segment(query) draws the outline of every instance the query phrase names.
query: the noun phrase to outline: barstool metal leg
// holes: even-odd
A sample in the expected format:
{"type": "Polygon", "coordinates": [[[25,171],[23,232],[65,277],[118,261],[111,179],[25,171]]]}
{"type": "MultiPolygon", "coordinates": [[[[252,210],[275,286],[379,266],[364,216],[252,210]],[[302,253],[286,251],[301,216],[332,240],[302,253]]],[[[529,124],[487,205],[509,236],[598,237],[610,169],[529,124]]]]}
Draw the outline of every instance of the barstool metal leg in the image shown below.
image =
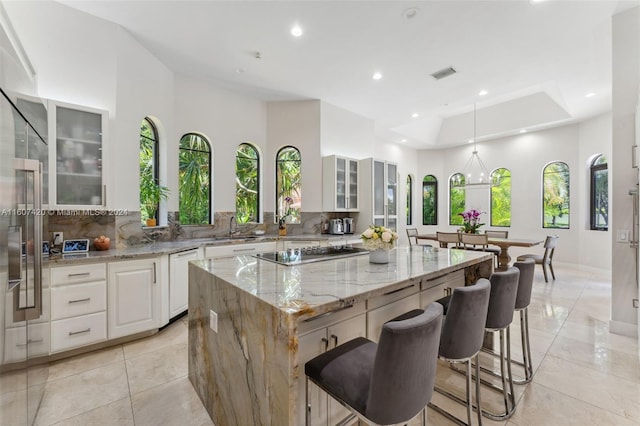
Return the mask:
{"type": "MultiPolygon", "coordinates": [[[[476,390],[476,407],[478,426],[482,426],[482,412],[481,405],[480,388],[480,384],[478,380],[480,376],[480,366],[479,351],[475,356],[476,390]]],[[[469,424],[471,424],[470,421],[469,419],[469,424]]]]}
{"type": "Polygon", "coordinates": [[[472,408],[471,389],[472,378],[471,365],[471,359],[468,359],[466,363],[466,385],[467,415],[467,419],[468,425],[471,425],[472,408]]]}
{"type": "Polygon", "coordinates": [[[520,380],[514,380],[514,384],[527,384],[532,380],[533,374],[533,370],[529,337],[528,320],[528,308],[520,309],[520,319],[521,337],[523,356],[523,362],[521,363],[514,360],[514,364],[521,365],[524,369],[524,379],[520,380]]]}
{"type": "MultiPolygon", "coordinates": [[[[481,383],[486,385],[491,388],[502,392],[505,408],[505,412],[497,414],[482,409],[482,414],[489,419],[500,421],[511,417],[515,411],[515,398],[513,380],[511,373],[511,359],[509,326],[506,327],[507,339],[506,358],[505,355],[505,329],[499,329],[500,343],[500,373],[502,384],[501,388],[480,378],[481,383]],[[507,379],[509,383],[509,389],[507,389],[507,379]],[[505,374],[505,365],[506,363],[507,374],[505,374]]],[[[487,371],[493,375],[493,371],[487,371]]],[[[486,369],[480,368],[484,371],[486,369]]]]}
{"type": "Polygon", "coordinates": [[[305,426],[310,426],[310,410],[311,408],[309,404],[309,380],[308,376],[305,376],[305,426]]]}

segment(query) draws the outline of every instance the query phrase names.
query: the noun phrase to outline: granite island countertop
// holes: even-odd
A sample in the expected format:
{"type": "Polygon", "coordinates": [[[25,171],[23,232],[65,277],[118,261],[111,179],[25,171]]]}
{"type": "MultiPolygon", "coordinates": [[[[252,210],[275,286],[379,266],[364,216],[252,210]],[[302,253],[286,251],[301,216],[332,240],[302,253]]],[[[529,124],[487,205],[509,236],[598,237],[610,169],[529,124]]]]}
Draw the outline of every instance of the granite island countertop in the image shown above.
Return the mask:
{"type": "Polygon", "coordinates": [[[452,250],[428,247],[419,249],[401,246],[391,250],[389,264],[370,264],[368,254],[292,266],[286,266],[259,259],[251,255],[245,255],[221,259],[208,259],[193,261],[195,266],[256,297],[287,314],[303,318],[318,315],[401,287],[409,281],[417,279],[431,280],[460,269],[492,259],[492,253],[463,250],[452,250]]]}

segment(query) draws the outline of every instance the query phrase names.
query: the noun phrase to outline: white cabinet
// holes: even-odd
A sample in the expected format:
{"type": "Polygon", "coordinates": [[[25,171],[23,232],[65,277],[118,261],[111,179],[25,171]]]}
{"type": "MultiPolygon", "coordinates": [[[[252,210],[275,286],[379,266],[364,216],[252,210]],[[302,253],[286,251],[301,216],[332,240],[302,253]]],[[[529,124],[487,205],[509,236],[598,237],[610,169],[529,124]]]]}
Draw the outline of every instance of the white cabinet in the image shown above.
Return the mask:
{"type": "Polygon", "coordinates": [[[160,281],[157,272],[157,259],[144,259],[140,260],[113,262],[108,265],[108,337],[111,339],[157,328],[159,321],[159,295],[160,281]]]}
{"type": "Polygon", "coordinates": [[[246,244],[235,244],[216,246],[211,246],[205,247],[205,258],[226,257],[248,254],[250,255],[254,253],[269,251],[276,251],[276,244],[275,240],[270,242],[261,242],[246,244]]]}
{"type": "Polygon", "coordinates": [[[453,289],[457,287],[463,287],[465,284],[464,270],[460,270],[431,280],[424,280],[421,284],[420,300],[421,308],[425,308],[430,303],[450,294],[453,289]]]}
{"type": "Polygon", "coordinates": [[[195,249],[169,255],[169,319],[187,310],[188,306],[188,263],[192,260],[197,260],[201,258],[201,249],[195,249]]]}
{"type": "Polygon", "coordinates": [[[362,232],[371,224],[388,227],[393,230],[397,230],[398,200],[398,166],[394,163],[370,158],[368,159],[360,160],[361,190],[362,207],[358,223],[358,232],[362,232]]]}
{"type": "MultiPolygon", "coordinates": [[[[360,303],[346,309],[303,322],[299,325],[300,335],[298,345],[298,362],[300,374],[298,380],[298,397],[296,414],[297,420],[295,424],[305,424],[305,380],[304,367],[305,363],[320,354],[341,344],[357,337],[364,337],[366,333],[365,303],[360,303]]],[[[326,425],[329,418],[329,424],[335,424],[347,415],[347,410],[315,385],[310,384],[311,425],[326,425]]]]}
{"type": "Polygon", "coordinates": [[[106,206],[105,171],[107,167],[103,160],[108,158],[105,151],[106,131],[108,127],[108,111],[76,106],[53,101],[49,101],[48,111],[50,168],[49,175],[49,201],[50,207],[82,208],[97,208],[106,206]]]}
{"type": "Polygon", "coordinates": [[[412,310],[422,308],[419,294],[420,286],[419,280],[408,284],[398,289],[389,292],[383,295],[372,298],[367,301],[367,338],[373,341],[377,342],[380,336],[384,323],[396,317],[412,310]]]}
{"type": "Polygon", "coordinates": [[[51,269],[51,352],[58,352],[106,340],[107,336],[107,323],[106,319],[107,299],[106,266],[103,262],[96,264],[90,264],[56,267],[51,269]]]}
{"type": "Polygon", "coordinates": [[[323,211],[334,212],[355,212],[359,210],[359,165],[358,160],[332,155],[334,156],[323,157],[323,211]]]}

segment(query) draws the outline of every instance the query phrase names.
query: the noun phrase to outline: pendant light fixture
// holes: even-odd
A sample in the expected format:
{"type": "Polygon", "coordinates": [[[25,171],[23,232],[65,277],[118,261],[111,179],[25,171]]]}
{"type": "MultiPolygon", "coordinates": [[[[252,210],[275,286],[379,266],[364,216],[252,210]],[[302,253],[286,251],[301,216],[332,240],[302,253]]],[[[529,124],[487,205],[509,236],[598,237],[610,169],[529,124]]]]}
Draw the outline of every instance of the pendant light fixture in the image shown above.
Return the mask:
{"type": "Polygon", "coordinates": [[[474,128],[473,133],[473,143],[474,145],[472,155],[464,167],[462,173],[464,180],[460,179],[456,179],[453,183],[454,187],[469,189],[490,188],[493,184],[489,173],[486,167],[480,158],[477,149],[477,116],[476,105],[474,102],[473,119],[473,124],[474,128]]]}

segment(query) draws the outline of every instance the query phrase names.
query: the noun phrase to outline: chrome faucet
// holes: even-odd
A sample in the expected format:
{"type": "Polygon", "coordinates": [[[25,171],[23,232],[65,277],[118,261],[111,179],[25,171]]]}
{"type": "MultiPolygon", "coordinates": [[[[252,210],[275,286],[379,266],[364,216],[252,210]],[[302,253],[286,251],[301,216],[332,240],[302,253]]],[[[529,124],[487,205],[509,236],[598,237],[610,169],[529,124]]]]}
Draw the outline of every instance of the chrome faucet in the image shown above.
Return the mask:
{"type": "Polygon", "coordinates": [[[230,218],[229,229],[229,238],[230,238],[235,234],[239,232],[237,228],[237,221],[235,216],[233,216],[230,218]],[[233,226],[234,224],[235,222],[235,227],[233,226]]]}

